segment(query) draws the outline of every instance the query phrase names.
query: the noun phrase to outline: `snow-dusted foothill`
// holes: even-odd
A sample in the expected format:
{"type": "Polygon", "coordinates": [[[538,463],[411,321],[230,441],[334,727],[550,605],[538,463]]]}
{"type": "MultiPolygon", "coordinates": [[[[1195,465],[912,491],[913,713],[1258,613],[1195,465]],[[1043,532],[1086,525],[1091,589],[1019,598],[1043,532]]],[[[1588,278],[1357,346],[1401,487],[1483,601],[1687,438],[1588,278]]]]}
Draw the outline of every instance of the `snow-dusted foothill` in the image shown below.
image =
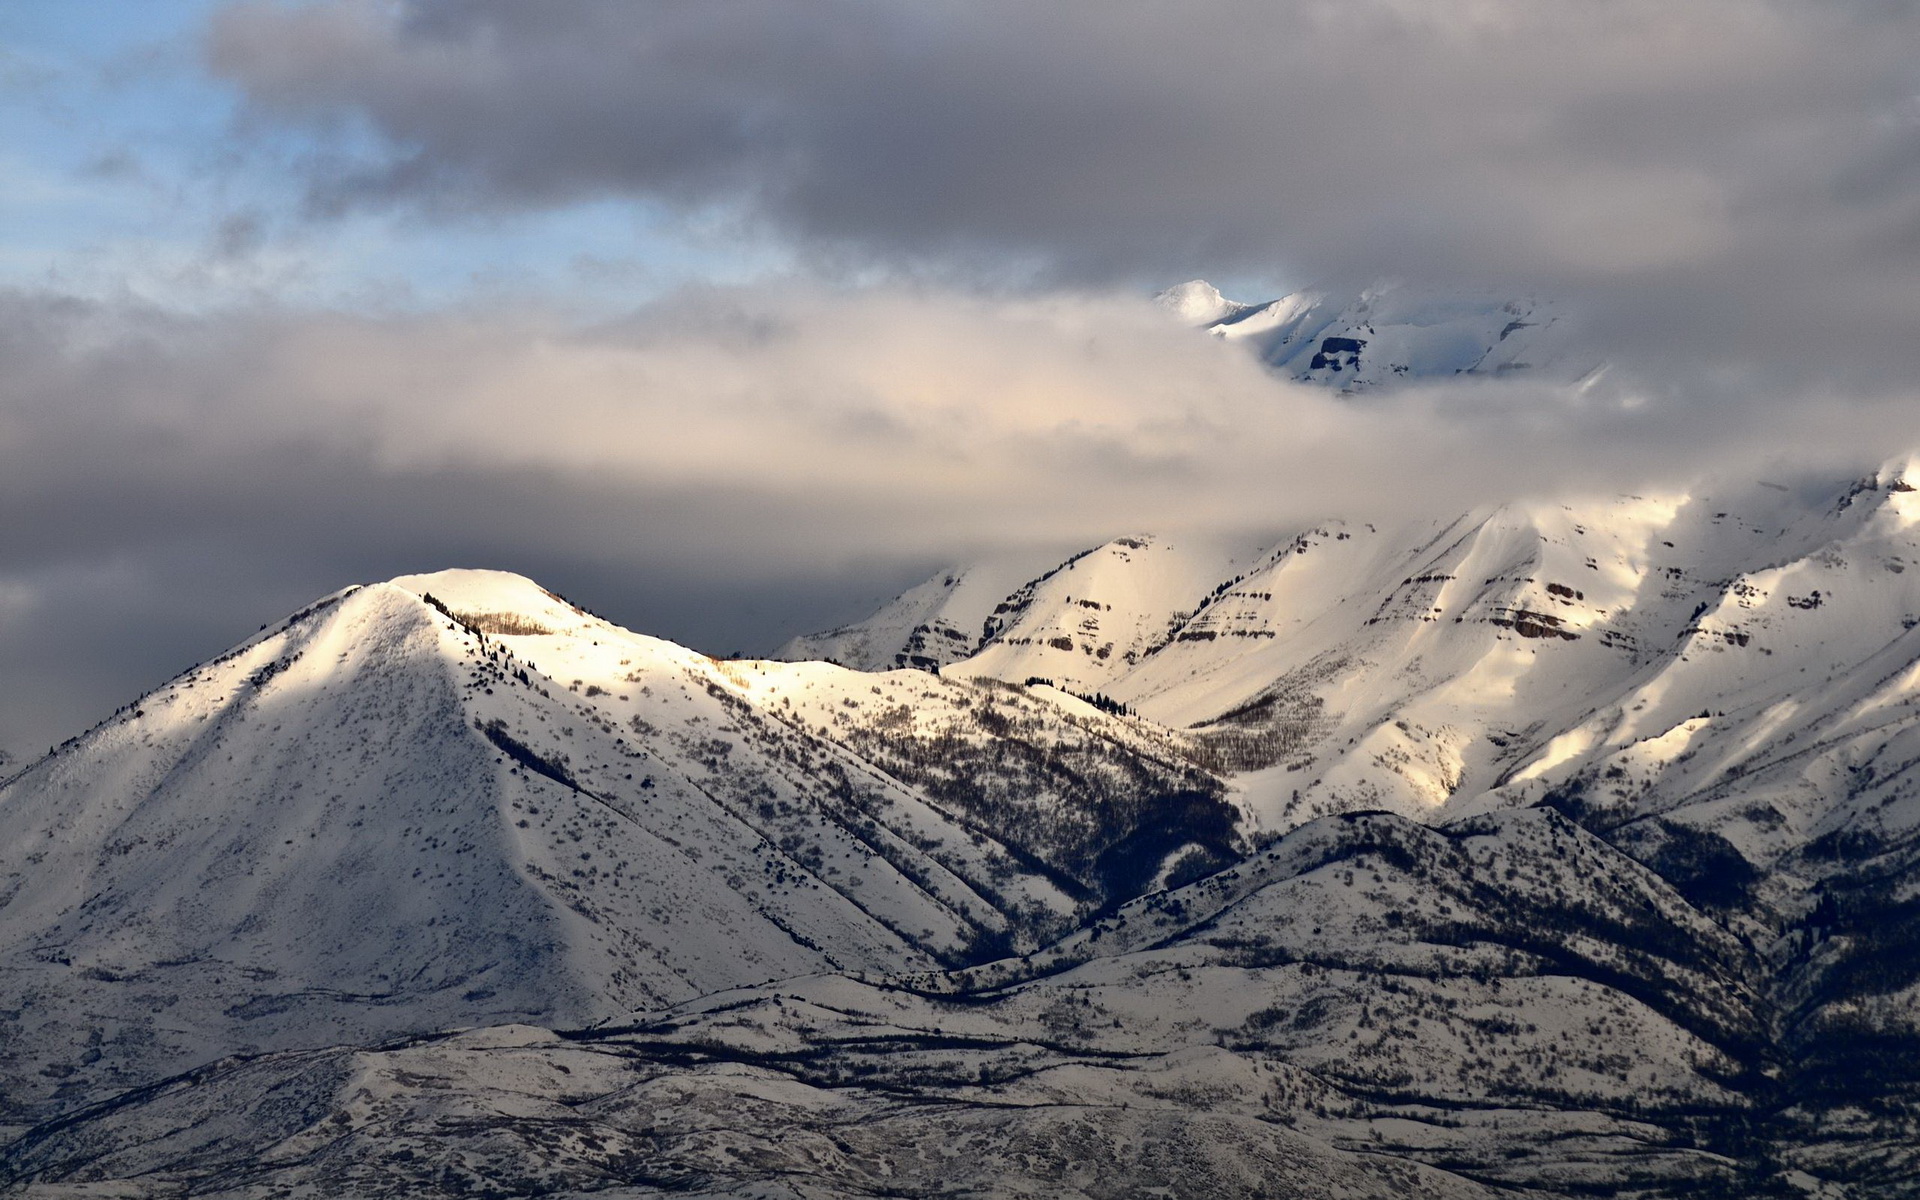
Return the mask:
{"type": "MultiPolygon", "coordinates": [[[[290,1053],[222,1066],[32,1132],[6,1150],[0,1169],[53,1187],[110,1179],[139,1180],[127,1194],[459,1194],[493,1185],[508,1194],[807,1196],[1067,1195],[1353,1196],[1789,1195],[1793,1179],[1833,1177],[1832,1153],[1796,1102],[1807,1094],[1766,986],[1769,965],[1749,942],[1691,905],[1657,875],[1554,811],[1535,808],[1433,829],[1387,814],[1321,818],[1219,875],[1132,902],[1045,952],[968,970],[861,979],[829,974],[729,992],[593,1028],[555,1033],[517,1026],[367,1049],[290,1053]]],[[[1913,1152],[1874,1138],[1871,1119],[1845,1132],[1861,1195],[1891,1194],[1913,1152]]]]}

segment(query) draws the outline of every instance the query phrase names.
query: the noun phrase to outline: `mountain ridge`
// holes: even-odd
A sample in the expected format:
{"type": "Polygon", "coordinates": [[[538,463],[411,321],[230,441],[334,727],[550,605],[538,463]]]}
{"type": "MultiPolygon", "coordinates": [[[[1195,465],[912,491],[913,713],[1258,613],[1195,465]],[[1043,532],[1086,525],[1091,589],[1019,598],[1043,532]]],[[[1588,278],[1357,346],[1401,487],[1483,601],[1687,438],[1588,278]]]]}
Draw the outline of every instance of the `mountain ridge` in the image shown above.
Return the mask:
{"type": "Polygon", "coordinates": [[[1323,522],[1210,570],[1177,569],[1152,539],[1129,538],[1090,551],[1007,596],[1002,617],[977,653],[940,668],[948,677],[1049,678],[1083,694],[1103,694],[1168,727],[1223,741],[1266,742],[1265,764],[1241,753],[1237,770],[1247,801],[1273,829],[1315,813],[1385,806],[1415,817],[1438,804],[1529,804],[1602,757],[1628,755],[1592,769],[1664,773],[1679,787],[1700,749],[1670,766],[1696,734],[1725,746],[1776,719],[1797,690],[1824,680],[1897,678],[1912,657],[1920,600],[1905,571],[1920,552],[1907,458],[1864,478],[1713,486],[1700,493],[1534,502],[1394,524],[1323,522]],[[1157,628],[1157,637],[1115,640],[1100,622],[1127,611],[1127,629],[1157,628]],[[1081,570],[1098,561],[1110,580],[1081,570]]]}

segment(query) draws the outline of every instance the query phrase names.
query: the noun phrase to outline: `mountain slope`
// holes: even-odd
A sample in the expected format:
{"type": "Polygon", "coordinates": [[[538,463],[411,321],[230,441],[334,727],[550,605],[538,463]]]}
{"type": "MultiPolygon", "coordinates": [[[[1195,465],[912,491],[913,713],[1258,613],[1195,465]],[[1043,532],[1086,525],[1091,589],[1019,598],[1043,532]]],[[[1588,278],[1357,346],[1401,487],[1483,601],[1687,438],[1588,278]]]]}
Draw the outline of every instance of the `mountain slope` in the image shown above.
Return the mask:
{"type": "MultiPolygon", "coordinates": [[[[501,1020],[579,1021],[693,997],[738,984],[835,969],[894,971],[965,960],[985,946],[1018,946],[1110,897],[1081,864],[1089,823],[1071,818],[1078,791],[1012,848],[980,820],[877,768],[823,723],[794,716],[815,700],[840,712],[891,710],[938,692],[951,713],[992,704],[988,690],[912,672],[876,677],[819,665],[725,663],[611,626],[513,575],[449,571],[339,592],[172,682],[28,770],[0,791],[6,834],[0,845],[0,986],[8,1101],[25,1109],[75,1099],[238,1050],[312,1045],[501,1020]]],[[[1112,801],[1149,823],[1161,798],[1219,794],[1211,776],[1101,727],[1119,723],[1020,692],[1015,706],[1057,715],[1024,723],[1047,746],[1007,765],[1011,778],[1113,764],[1112,801]]],[[[972,717],[953,717],[948,736],[983,737],[972,717]]]]}
{"type": "MultiPolygon", "coordinates": [[[[1207,604],[1168,644],[1107,688],[1113,696],[1172,726],[1271,736],[1273,765],[1241,777],[1251,808],[1276,829],[1323,812],[1385,807],[1404,812],[1467,812],[1535,801],[1557,788],[1579,787],[1595,802],[1652,814],[1682,810],[1763,860],[1849,821],[1858,780],[1841,758],[1898,754],[1911,709],[1920,583],[1905,567],[1920,557],[1920,513],[1899,462],[1871,481],[1787,489],[1763,484],[1695,496],[1627,498],[1600,504],[1516,506],[1397,529],[1333,526],[1306,532],[1207,604]],[[1808,765],[1810,747],[1831,740],[1826,757],[1808,765]]],[[[1885,820],[1906,821],[1905,808],[1887,807],[1885,820]]]]}
{"type": "Polygon", "coordinates": [[[865,619],[833,629],[790,639],[770,656],[783,661],[825,661],[864,671],[910,668],[933,670],[974,653],[981,645],[986,623],[996,605],[1017,588],[1058,562],[1058,556],[1049,552],[1015,553],[988,556],[963,568],[943,571],[895,598],[865,619]]]}
{"type": "Polygon", "coordinates": [[[731,993],[564,1038],[521,1028],[378,1051],[286,1056],[217,1070],[22,1138],[0,1162],[17,1179],[147,1178],[153,1186],[414,1195],[490,1178],[509,1195],[559,1188],[740,1195],[951,1194],[954,1187],[1012,1195],[1206,1194],[1230,1197],[1538,1194],[1771,1195],[1790,1167],[1743,1143],[1776,1098],[1758,956],[1644,869],[1552,812],[1535,810],[1436,832],[1390,816],[1323,819],[1220,876],[1133,903],[1043,954],[966,971],[875,981],[826,976],[731,993]]]}
{"type": "Polygon", "coordinates": [[[1232,571],[1259,549],[1235,540],[1194,536],[1177,538],[1138,536],[1120,538],[1075,556],[1005,597],[993,610],[980,651],[945,672],[957,678],[980,674],[1008,680],[1046,678],[1070,690],[1097,693],[1163,645],[1190,614],[1188,609],[1213,581],[1232,571]]]}
{"type": "Polygon", "coordinates": [[[1920,625],[1920,508],[1903,459],[1870,478],[1724,485],[1686,494],[1527,502],[1392,525],[1325,521],[1260,552],[1184,540],[1130,537],[1081,553],[1001,600],[981,650],[942,669],[947,678],[1048,679],[1082,695],[1103,694],[1184,735],[1190,754],[1231,772],[1258,823],[1276,833],[1322,813],[1384,807],[1415,816],[1527,804],[1572,787],[1594,802],[1651,814],[1685,807],[1752,854],[1768,859],[1850,822],[1907,819],[1884,788],[1863,805],[1845,799],[1867,779],[1860,765],[1876,757],[1902,763],[1920,625]],[[1761,804],[1715,799],[1767,789],[1761,804]]]}

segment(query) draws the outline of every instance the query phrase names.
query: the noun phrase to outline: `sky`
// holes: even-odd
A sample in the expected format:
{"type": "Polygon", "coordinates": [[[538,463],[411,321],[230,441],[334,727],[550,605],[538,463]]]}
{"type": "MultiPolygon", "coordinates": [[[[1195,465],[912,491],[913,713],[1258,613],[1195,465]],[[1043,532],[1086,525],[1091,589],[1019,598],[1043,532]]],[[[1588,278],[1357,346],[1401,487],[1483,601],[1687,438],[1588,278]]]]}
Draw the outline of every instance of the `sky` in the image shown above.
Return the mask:
{"type": "Polygon", "coordinates": [[[1704,472],[1867,469],[1920,443],[1920,6],[1895,0],[1051,0],[543,0],[9,0],[0,18],[0,746],[29,756],[313,597],[351,583],[458,564],[519,570],[632,627],[726,654],[849,618],[947,564],[1011,543],[1068,547],[1153,528],[1258,527],[1576,492],[1684,486],[1704,472]],[[1390,278],[1555,297],[1612,363],[1607,389],[1573,391],[1552,380],[1460,383],[1355,402],[1276,379],[1243,353],[1170,322],[1149,297],[1194,276],[1256,301],[1305,285],[1390,278]]]}

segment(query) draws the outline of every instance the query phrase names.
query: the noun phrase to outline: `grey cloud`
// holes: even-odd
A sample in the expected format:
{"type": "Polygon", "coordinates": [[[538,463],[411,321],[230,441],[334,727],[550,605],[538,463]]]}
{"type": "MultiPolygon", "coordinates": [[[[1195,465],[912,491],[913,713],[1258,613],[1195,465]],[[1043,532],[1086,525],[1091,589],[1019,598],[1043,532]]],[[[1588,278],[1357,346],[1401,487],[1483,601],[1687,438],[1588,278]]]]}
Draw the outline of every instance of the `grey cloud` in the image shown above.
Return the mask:
{"type": "Polygon", "coordinates": [[[223,217],[215,224],[212,240],[214,253],[218,258],[227,259],[244,258],[258,250],[264,243],[266,230],[261,215],[253,212],[236,212],[223,217]]]}
{"type": "Polygon", "coordinates": [[[520,570],[628,625],[720,653],[766,649],[781,637],[830,623],[937,568],[934,559],[839,552],[814,561],[779,553],[777,530],[802,539],[811,520],[849,519],[825,506],[794,522],[774,499],[694,487],[676,492],[589,474],[483,466],[392,468],[354,451],[294,440],[264,428],[215,452],[183,438],[69,436],[57,428],[7,440],[0,506],[8,515],[0,554],[0,749],[34,753],[196,661],[211,656],[265,622],[339,586],[452,564],[520,570]]]}
{"type": "Polygon", "coordinates": [[[1885,375],[1914,365],[1887,334],[1912,315],[1907,283],[1920,260],[1920,198],[1913,185],[1920,125],[1920,13],[1913,4],[1787,0],[1419,0],[1202,0],[1198,3],[826,0],[559,0],[534,6],[503,0],[335,1],[300,5],[236,4],[219,13],[209,36],[210,63],[240,88],[257,120],[304,123],[363,120],[383,138],[380,152],[313,181],[318,203],[515,208],[621,195],[729,214],[818,251],[902,265],[1100,280],[1271,270],[1302,278],[1377,274],[1526,283],[1608,311],[1647,307],[1693,358],[1748,359],[1805,332],[1837,367],[1873,358],[1885,375]]]}

